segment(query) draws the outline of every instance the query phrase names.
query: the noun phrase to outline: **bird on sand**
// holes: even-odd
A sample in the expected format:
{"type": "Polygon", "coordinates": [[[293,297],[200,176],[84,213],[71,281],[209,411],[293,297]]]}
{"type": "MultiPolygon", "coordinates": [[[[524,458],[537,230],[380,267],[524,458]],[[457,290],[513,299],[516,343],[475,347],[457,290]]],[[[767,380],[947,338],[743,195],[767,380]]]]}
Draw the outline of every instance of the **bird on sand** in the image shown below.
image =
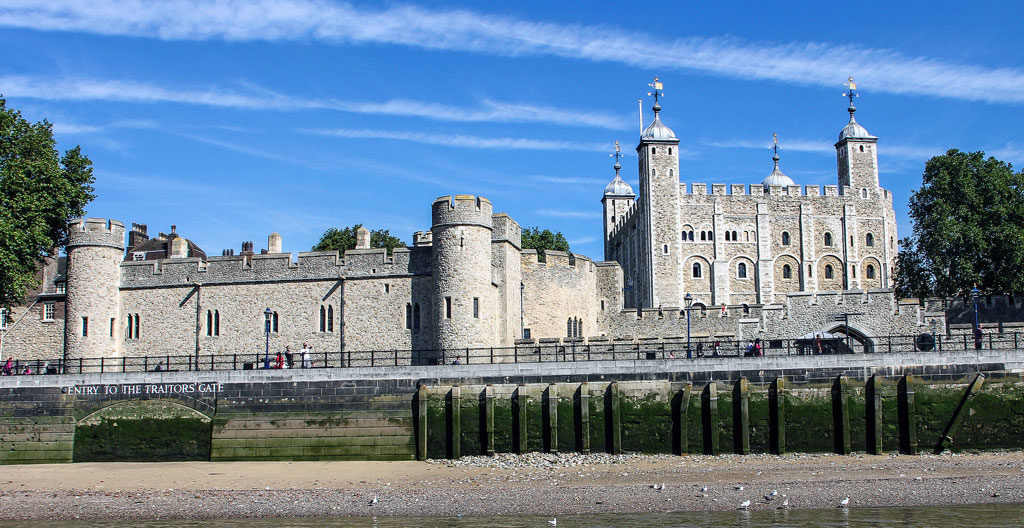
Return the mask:
{"type": "Polygon", "coordinates": [[[785,498],[778,508],[779,509],[788,509],[789,507],[789,499],[785,498]]]}
{"type": "Polygon", "coordinates": [[[548,524],[552,526],[556,526],[557,524],[557,520],[556,518],[552,518],[552,519],[548,521],[548,524]]]}
{"type": "Polygon", "coordinates": [[[743,501],[740,505],[738,509],[747,510],[751,503],[750,499],[743,501]]]}
{"type": "Polygon", "coordinates": [[[741,491],[745,488],[741,485],[736,485],[735,488],[736,490],[741,491]]]}
{"type": "Polygon", "coordinates": [[[371,505],[376,505],[378,502],[378,497],[375,495],[373,499],[370,502],[371,505]]]}
{"type": "Polygon", "coordinates": [[[778,491],[776,490],[772,490],[772,491],[765,495],[764,496],[765,499],[769,501],[774,500],[778,495],[778,491]]]}
{"type": "Polygon", "coordinates": [[[848,496],[841,501],[837,507],[842,508],[847,508],[849,505],[850,500],[848,496]]]}
{"type": "Polygon", "coordinates": [[[702,492],[700,493],[707,493],[709,489],[707,485],[706,485],[702,487],[700,491],[702,492]]]}

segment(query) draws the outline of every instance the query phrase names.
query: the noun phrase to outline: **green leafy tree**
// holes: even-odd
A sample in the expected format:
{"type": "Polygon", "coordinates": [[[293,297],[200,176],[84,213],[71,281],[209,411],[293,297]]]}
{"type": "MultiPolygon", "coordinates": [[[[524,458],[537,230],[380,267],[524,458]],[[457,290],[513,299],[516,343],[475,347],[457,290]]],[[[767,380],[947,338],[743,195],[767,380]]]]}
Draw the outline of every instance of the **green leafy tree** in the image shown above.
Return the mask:
{"type": "MultiPolygon", "coordinates": [[[[323,235],[318,243],[312,247],[312,251],[337,251],[341,253],[345,251],[356,247],[356,232],[363,224],[357,224],[341,229],[330,227],[323,235]]],[[[386,248],[389,255],[395,247],[406,247],[405,243],[398,238],[391,235],[389,230],[371,230],[370,245],[375,248],[386,248]]]]}
{"type": "Polygon", "coordinates": [[[36,285],[38,267],[54,248],[62,248],[67,242],[67,221],[84,215],[85,207],[94,197],[92,162],[82,154],[78,146],[59,155],[52,132],[52,125],[45,120],[34,124],[24,119],[19,111],[7,108],[6,100],[0,97],[0,305],[5,306],[21,303],[27,290],[36,285]]]}
{"type": "Polygon", "coordinates": [[[545,251],[550,250],[570,252],[570,248],[569,244],[561,232],[553,232],[548,229],[540,230],[537,226],[528,228],[522,230],[522,249],[532,249],[537,250],[539,260],[543,261],[545,258],[545,251]]]}
{"type": "Polygon", "coordinates": [[[978,152],[966,153],[954,149],[941,156],[934,157],[926,163],[921,188],[912,193],[909,201],[910,215],[914,223],[912,236],[901,240],[897,264],[896,286],[898,294],[906,296],[952,296],[969,292],[975,285],[985,293],[1011,293],[1024,291],[1024,195],[1024,172],[1014,172],[1010,164],[978,152]]]}

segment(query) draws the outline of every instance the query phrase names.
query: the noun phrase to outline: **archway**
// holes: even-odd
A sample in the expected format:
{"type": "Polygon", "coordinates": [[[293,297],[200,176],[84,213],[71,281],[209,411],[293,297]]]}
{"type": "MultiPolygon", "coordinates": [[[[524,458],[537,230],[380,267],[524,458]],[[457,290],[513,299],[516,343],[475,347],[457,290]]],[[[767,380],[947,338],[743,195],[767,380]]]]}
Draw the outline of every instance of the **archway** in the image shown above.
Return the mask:
{"type": "Polygon", "coordinates": [[[827,331],[832,334],[841,338],[841,342],[836,343],[837,351],[848,353],[873,353],[875,344],[867,335],[853,327],[843,324],[838,324],[827,331]]]}
{"type": "Polygon", "coordinates": [[[160,461],[209,460],[212,434],[212,421],[210,417],[187,403],[168,399],[141,399],[121,401],[98,409],[79,419],[75,428],[73,462],[104,461],[160,461]]]}

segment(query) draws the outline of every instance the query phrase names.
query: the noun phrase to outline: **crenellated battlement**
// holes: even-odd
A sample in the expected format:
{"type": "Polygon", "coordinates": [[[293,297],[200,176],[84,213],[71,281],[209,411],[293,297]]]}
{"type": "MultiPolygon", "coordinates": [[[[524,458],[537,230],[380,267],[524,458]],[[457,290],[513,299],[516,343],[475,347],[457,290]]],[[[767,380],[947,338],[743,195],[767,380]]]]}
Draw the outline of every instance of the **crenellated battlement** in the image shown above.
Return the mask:
{"type": "MultiPolygon", "coordinates": [[[[685,195],[702,196],[708,195],[726,197],[735,197],[782,196],[795,197],[805,200],[813,200],[826,197],[853,196],[855,191],[849,186],[827,185],[794,185],[790,186],[776,185],[765,186],[760,184],[734,184],[680,183],[681,193],[685,195]]],[[[881,189],[882,197],[890,203],[892,199],[892,193],[885,189],[881,189]]]]}
{"type": "Polygon", "coordinates": [[[95,246],[115,248],[123,251],[125,240],[125,226],[121,221],[98,218],[81,218],[68,221],[68,249],[84,246],[95,246]]]}
{"type": "Polygon", "coordinates": [[[562,251],[548,250],[545,251],[545,261],[539,261],[539,255],[537,250],[528,249],[521,252],[521,263],[524,269],[549,268],[571,268],[581,271],[592,272],[596,272],[596,264],[589,258],[581,255],[571,254],[562,251]]]}
{"type": "Polygon", "coordinates": [[[456,195],[436,198],[432,205],[432,228],[456,225],[475,225],[492,229],[493,206],[487,198],[470,195],[456,195]]]}
{"type": "Polygon", "coordinates": [[[506,213],[497,213],[492,216],[493,231],[492,232],[492,242],[508,242],[517,249],[521,249],[522,243],[522,233],[521,226],[506,213]]]}

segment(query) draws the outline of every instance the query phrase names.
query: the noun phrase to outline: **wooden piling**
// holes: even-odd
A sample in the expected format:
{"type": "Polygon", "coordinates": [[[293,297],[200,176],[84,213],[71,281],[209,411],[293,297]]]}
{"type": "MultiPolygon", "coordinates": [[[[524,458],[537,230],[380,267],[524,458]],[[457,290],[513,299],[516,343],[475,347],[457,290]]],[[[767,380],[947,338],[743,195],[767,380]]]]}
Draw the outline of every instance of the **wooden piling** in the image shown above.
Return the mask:
{"type": "Polygon", "coordinates": [[[742,377],[735,382],[733,389],[733,441],[735,454],[750,454],[749,408],[749,386],[747,378],[742,377]]]}
{"type": "Polygon", "coordinates": [[[980,391],[985,379],[984,374],[978,373],[965,390],[963,395],[958,405],[946,426],[942,435],[933,450],[933,454],[941,454],[947,445],[952,444],[966,410],[968,402],[973,395],[980,391]]]}
{"type": "Polygon", "coordinates": [[[882,407],[881,396],[882,388],[881,379],[876,373],[868,379],[865,385],[865,414],[866,426],[865,430],[866,438],[866,450],[868,454],[879,455],[883,453],[882,440],[882,407]]]}
{"type": "Polygon", "coordinates": [[[611,454],[622,454],[621,435],[621,423],[619,403],[619,390],[618,383],[614,381],[609,384],[606,396],[607,435],[606,443],[611,454]]]}
{"type": "Polygon", "coordinates": [[[771,454],[780,455],[785,453],[786,435],[785,428],[785,379],[782,377],[776,377],[769,386],[769,447],[771,454]]]}
{"type": "Polygon", "coordinates": [[[581,382],[579,389],[579,394],[577,412],[577,448],[582,454],[590,454],[589,404],[590,394],[589,384],[586,382],[581,382]]]}
{"type": "Polygon", "coordinates": [[[548,443],[546,447],[546,452],[556,453],[559,451],[557,438],[558,432],[558,396],[557,385],[554,383],[549,383],[547,390],[547,397],[545,409],[544,424],[545,429],[544,433],[548,443]]]}
{"type": "Polygon", "coordinates": [[[898,433],[899,453],[913,455],[918,453],[917,436],[917,417],[915,403],[914,379],[912,375],[906,374],[897,382],[897,399],[898,433]]]}
{"type": "Polygon", "coordinates": [[[482,433],[483,439],[483,449],[486,455],[494,455],[495,451],[495,444],[494,440],[495,426],[494,422],[495,396],[493,384],[488,384],[485,389],[484,397],[485,401],[484,410],[485,414],[484,419],[485,425],[485,429],[482,433]]]}
{"type": "Polygon", "coordinates": [[[419,384],[416,396],[417,410],[416,417],[417,421],[416,428],[416,458],[421,461],[427,459],[427,414],[428,410],[427,399],[427,389],[425,385],[419,384]]]}
{"type": "Polygon", "coordinates": [[[461,394],[459,385],[454,385],[449,392],[449,406],[447,415],[448,419],[448,457],[452,459],[457,459],[461,457],[461,394]]]}
{"type": "Polygon", "coordinates": [[[527,434],[527,408],[528,398],[525,384],[519,384],[517,388],[512,402],[514,407],[513,418],[514,425],[513,436],[513,442],[516,453],[523,454],[528,451],[527,434]]]}
{"type": "Polygon", "coordinates": [[[834,451],[836,454],[847,455],[851,453],[851,445],[848,406],[848,379],[844,376],[838,376],[833,383],[831,391],[833,414],[834,451]]]}
{"type": "Polygon", "coordinates": [[[717,410],[717,382],[711,381],[705,387],[702,392],[701,408],[702,428],[703,450],[705,454],[715,455],[719,454],[719,438],[717,410]]]}

